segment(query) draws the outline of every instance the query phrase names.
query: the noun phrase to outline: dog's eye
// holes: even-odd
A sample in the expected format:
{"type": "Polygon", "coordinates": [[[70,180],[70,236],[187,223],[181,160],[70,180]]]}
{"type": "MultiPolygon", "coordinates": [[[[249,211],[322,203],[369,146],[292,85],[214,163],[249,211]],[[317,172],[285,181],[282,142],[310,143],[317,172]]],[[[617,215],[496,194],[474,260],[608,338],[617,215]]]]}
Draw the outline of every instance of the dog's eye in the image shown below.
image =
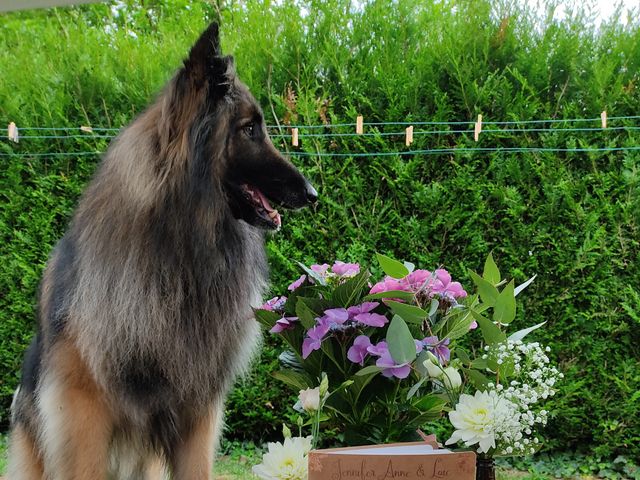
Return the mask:
{"type": "Polygon", "coordinates": [[[254,123],[250,123],[243,127],[243,130],[247,136],[252,137],[254,136],[255,131],[255,127],[254,123]]]}

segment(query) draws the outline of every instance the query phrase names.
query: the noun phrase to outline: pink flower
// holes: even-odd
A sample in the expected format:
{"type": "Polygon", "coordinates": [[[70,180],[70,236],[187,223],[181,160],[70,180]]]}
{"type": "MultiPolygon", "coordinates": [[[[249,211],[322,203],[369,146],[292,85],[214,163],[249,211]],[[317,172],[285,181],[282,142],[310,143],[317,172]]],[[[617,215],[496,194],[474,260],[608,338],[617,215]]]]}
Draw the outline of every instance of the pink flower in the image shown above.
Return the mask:
{"type": "Polygon", "coordinates": [[[259,308],[264,310],[273,311],[278,311],[282,310],[287,299],[287,297],[284,296],[280,297],[274,297],[266,302],[259,308]]]}
{"type": "Polygon", "coordinates": [[[325,263],[325,264],[320,265],[318,264],[314,264],[310,266],[310,269],[316,273],[323,277],[325,276],[329,268],[329,265],[325,263]]]}
{"type": "Polygon", "coordinates": [[[452,298],[462,298],[467,296],[467,292],[463,288],[459,282],[453,282],[449,273],[444,269],[438,269],[434,272],[437,278],[433,285],[432,290],[435,293],[452,298]]]}
{"type": "Polygon", "coordinates": [[[369,337],[365,335],[359,335],[354,341],[353,346],[349,349],[347,353],[347,357],[351,362],[356,363],[363,365],[365,359],[369,353],[368,353],[367,349],[372,346],[371,342],[369,337]]]}
{"type": "Polygon", "coordinates": [[[371,289],[369,293],[373,294],[390,291],[407,291],[409,290],[404,283],[398,280],[388,276],[385,279],[375,284],[371,289]]]}
{"type": "Polygon", "coordinates": [[[355,263],[345,263],[341,261],[336,261],[332,267],[332,272],[339,276],[347,277],[351,277],[356,275],[360,272],[360,268],[359,264],[355,263]]]}
{"type": "Polygon", "coordinates": [[[427,289],[432,285],[435,279],[433,274],[427,270],[420,270],[420,269],[412,272],[400,281],[406,286],[406,289],[415,293],[416,292],[427,289]]]}
{"type": "Polygon", "coordinates": [[[298,317],[284,317],[278,320],[277,320],[275,325],[270,329],[270,333],[274,333],[275,334],[283,332],[283,331],[291,329],[295,327],[294,323],[298,321],[298,317]]]}
{"type": "Polygon", "coordinates": [[[300,276],[300,278],[293,282],[288,286],[288,291],[293,291],[300,287],[303,284],[307,277],[304,274],[300,276]]]}

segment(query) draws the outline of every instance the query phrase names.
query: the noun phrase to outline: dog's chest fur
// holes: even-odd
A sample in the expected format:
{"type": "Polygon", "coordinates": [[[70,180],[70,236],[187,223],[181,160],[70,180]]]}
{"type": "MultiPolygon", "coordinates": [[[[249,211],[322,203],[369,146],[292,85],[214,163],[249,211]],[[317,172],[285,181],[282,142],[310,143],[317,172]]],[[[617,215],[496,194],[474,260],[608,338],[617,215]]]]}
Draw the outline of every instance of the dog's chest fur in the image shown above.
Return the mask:
{"type": "MultiPolygon", "coordinates": [[[[268,278],[262,233],[230,217],[218,223],[219,231],[208,240],[198,240],[198,227],[182,230],[153,222],[136,237],[127,237],[129,255],[116,258],[102,255],[100,249],[91,256],[102,264],[97,269],[94,261],[88,276],[79,271],[79,292],[84,293],[81,301],[74,302],[77,321],[72,327],[81,346],[102,342],[101,348],[86,350],[88,363],[107,392],[113,391],[118,399],[126,398],[133,411],[139,411],[147,416],[183,408],[198,409],[222,398],[239,372],[246,367],[259,338],[259,330],[251,309],[259,304],[268,278]]],[[[113,251],[113,238],[105,251],[113,251]]]]}

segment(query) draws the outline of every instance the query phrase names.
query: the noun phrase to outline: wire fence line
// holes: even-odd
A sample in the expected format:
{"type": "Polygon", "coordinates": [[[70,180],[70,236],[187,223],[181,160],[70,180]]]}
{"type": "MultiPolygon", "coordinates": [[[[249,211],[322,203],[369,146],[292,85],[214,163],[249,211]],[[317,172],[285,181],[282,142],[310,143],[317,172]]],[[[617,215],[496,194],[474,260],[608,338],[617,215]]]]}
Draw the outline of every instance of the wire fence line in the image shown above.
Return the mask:
{"type": "MultiPolygon", "coordinates": [[[[541,133],[572,132],[596,132],[619,131],[636,131],[640,130],[640,126],[617,126],[604,129],[600,127],[566,128],[541,128],[513,129],[509,128],[503,129],[483,129],[481,133],[541,133]]],[[[406,131],[382,132],[377,131],[375,132],[367,132],[359,134],[355,132],[339,133],[320,133],[298,134],[299,138],[325,138],[358,137],[373,137],[406,136],[406,131]]],[[[86,139],[99,138],[111,139],[118,135],[83,133],[76,133],[68,135],[20,135],[18,140],[47,139],[78,139],[82,138],[86,139]]],[[[414,136],[445,134],[471,134],[475,132],[472,128],[465,130],[421,130],[412,132],[414,136]]],[[[271,135],[278,138],[291,138],[292,134],[280,134],[276,133],[271,135]]],[[[3,140],[8,140],[9,136],[0,136],[3,140]]],[[[99,129],[93,129],[95,132],[99,129]]]]}
{"type": "MultiPolygon", "coordinates": [[[[299,146],[299,140],[306,138],[322,139],[358,137],[372,138],[401,137],[408,138],[408,131],[380,131],[382,127],[409,126],[411,131],[411,142],[406,143],[408,150],[376,152],[339,152],[291,150],[287,153],[292,156],[311,157],[346,157],[391,156],[478,153],[572,152],[604,152],[637,151],[640,147],[634,146],[558,148],[554,147],[452,147],[428,149],[409,149],[414,136],[447,135],[474,135],[477,142],[478,135],[523,134],[585,133],[628,132],[640,131],[640,125],[623,125],[609,126],[607,122],[631,121],[640,119],[640,115],[634,116],[618,116],[606,117],[606,111],[600,117],[560,119],[491,121],[482,121],[480,115],[477,121],[437,121],[363,122],[361,117],[354,123],[341,123],[322,125],[286,125],[278,126],[278,131],[270,133],[275,139],[293,139],[295,148],[299,146]],[[601,126],[571,126],[572,123],[583,124],[588,122],[601,122],[601,126]],[[434,126],[438,129],[425,129],[412,131],[414,126],[434,126]],[[349,132],[329,131],[337,128],[352,128],[349,132]],[[460,129],[455,126],[474,125],[474,129],[460,129]],[[493,128],[481,129],[485,126],[506,126],[506,128],[493,128]],[[320,133],[313,132],[318,129],[330,130],[320,133]],[[364,132],[364,127],[370,127],[373,131],[364,132]],[[284,129],[293,133],[280,133],[284,129]],[[297,130],[311,131],[307,133],[301,133],[297,130]],[[523,125],[533,125],[528,128],[522,128],[523,125]],[[441,127],[452,126],[451,129],[441,127]]],[[[19,135],[15,124],[11,124],[6,136],[0,138],[15,146],[19,140],[76,140],[109,139],[115,138],[122,129],[113,127],[20,127],[20,132],[28,131],[29,135],[19,135]]],[[[41,157],[102,155],[102,150],[76,152],[1,152],[0,157],[41,157]]],[[[269,130],[277,129],[275,125],[268,125],[269,130]]]]}
{"type": "MultiPolygon", "coordinates": [[[[431,149],[425,149],[389,152],[376,152],[372,153],[362,152],[344,153],[292,151],[287,155],[302,157],[337,157],[341,158],[348,157],[380,157],[414,155],[460,154],[465,153],[574,153],[600,152],[603,153],[610,152],[633,151],[640,151],[640,146],[630,146],[626,147],[587,147],[565,148],[543,147],[470,147],[431,149]]],[[[91,152],[60,152],[38,153],[0,153],[0,157],[39,157],[82,156],[93,155],[98,156],[104,153],[100,151],[93,151],[91,152]]]]}
{"type": "MultiPolygon", "coordinates": [[[[594,117],[592,118],[547,119],[495,121],[488,120],[481,122],[485,125],[511,125],[571,123],[594,122],[601,121],[601,117],[594,117]]],[[[363,122],[363,126],[381,126],[394,125],[398,126],[425,125],[471,125],[477,122],[474,120],[466,121],[416,121],[382,122],[363,122]]],[[[267,125],[267,128],[288,128],[311,129],[356,127],[356,123],[339,123],[335,124],[307,125],[267,125]]],[[[56,131],[75,130],[80,127],[20,127],[20,129],[38,131],[56,131]]],[[[629,120],[636,120],[640,119],[640,115],[633,115],[629,116],[611,116],[607,117],[608,121],[629,120]]],[[[118,131],[122,128],[112,127],[90,127],[95,131],[118,131]]]]}

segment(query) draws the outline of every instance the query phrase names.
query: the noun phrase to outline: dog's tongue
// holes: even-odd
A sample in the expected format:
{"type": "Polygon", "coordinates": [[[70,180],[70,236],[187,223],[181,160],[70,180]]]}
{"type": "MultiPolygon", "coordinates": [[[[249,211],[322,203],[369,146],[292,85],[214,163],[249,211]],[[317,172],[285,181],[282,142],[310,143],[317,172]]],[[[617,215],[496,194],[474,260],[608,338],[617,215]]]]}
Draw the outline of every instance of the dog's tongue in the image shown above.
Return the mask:
{"type": "Polygon", "coordinates": [[[257,188],[255,191],[264,209],[268,212],[268,216],[273,220],[275,224],[279,227],[281,226],[281,219],[280,215],[277,210],[274,209],[270,204],[270,203],[263,193],[257,188]]]}

